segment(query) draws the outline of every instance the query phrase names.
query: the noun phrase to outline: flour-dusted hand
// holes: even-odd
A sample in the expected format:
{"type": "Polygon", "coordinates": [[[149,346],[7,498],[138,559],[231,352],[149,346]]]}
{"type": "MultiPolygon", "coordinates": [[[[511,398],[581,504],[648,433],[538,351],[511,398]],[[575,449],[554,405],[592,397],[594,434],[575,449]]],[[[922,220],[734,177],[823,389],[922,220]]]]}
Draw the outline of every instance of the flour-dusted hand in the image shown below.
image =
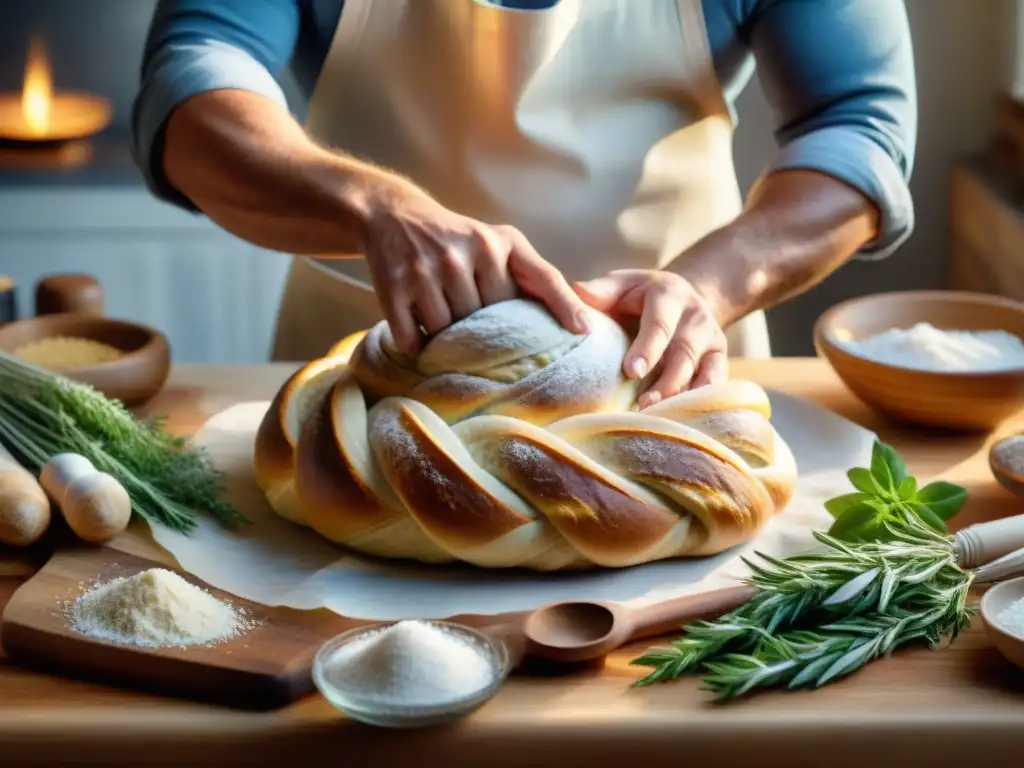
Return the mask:
{"type": "Polygon", "coordinates": [[[605,313],[619,317],[640,317],[639,331],[624,360],[624,372],[633,379],[643,379],[661,363],[662,368],[651,387],[638,398],[638,407],[646,408],[687,389],[726,380],[728,373],[726,337],[711,307],[690,282],[679,275],[659,270],[616,270],[604,277],[576,284],[574,288],[587,304],[605,313]]]}
{"type": "Polygon", "coordinates": [[[406,354],[415,355],[421,346],[424,331],[429,337],[484,306],[512,299],[519,291],[544,303],[567,329],[580,333],[586,332],[586,307],[559,271],[542,257],[519,230],[508,226],[492,226],[450,211],[419,190],[399,195],[368,217],[364,247],[378,299],[397,344],[406,354]]]}

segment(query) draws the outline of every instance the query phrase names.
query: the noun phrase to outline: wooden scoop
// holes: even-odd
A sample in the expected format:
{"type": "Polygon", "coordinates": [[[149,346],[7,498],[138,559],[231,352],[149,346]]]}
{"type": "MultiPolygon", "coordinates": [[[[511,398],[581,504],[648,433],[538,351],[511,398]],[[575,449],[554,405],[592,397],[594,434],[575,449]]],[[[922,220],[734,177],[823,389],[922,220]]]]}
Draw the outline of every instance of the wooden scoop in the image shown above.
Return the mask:
{"type": "Polygon", "coordinates": [[[722,589],[702,594],[680,597],[634,609],[627,606],[604,602],[570,601],[555,603],[539,609],[527,617],[524,627],[526,653],[532,657],[559,662],[573,663],[591,661],[602,657],[628,642],[677,630],[683,622],[716,618],[746,603],[756,591],[747,585],[722,589]]]}

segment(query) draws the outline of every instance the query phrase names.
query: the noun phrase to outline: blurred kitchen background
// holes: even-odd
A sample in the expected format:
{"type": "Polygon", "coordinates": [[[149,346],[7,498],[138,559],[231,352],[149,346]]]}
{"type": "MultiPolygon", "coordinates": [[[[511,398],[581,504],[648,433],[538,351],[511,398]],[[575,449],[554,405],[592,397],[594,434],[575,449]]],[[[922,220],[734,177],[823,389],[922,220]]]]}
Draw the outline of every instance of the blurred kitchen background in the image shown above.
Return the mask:
{"type": "MultiPolygon", "coordinates": [[[[176,362],[259,362],[267,359],[288,256],[253,248],[202,219],[151,199],[129,157],[126,139],[145,35],[156,0],[0,0],[0,91],[17,92],[22,88],[30,37],[37,34],[47,47],[55,89],[92,91],[108,97],[114,109],[112,126],[89,143],[87,156],[64,159],[62,169],[25,159],[24,153],[0,153],[0,273],[15,281],[22,316],[32,313],[33,285],[42,275],[81,271],[96,276],[106,291],[106,314],[156,326],[168,335],[176,362]]],[[[822,310],[845,298],[885,290],[950,287],[998,292],[1024,299],[1024,228],[1016,205],[1017,139],[1024,143],[1015,109],[999,102],[1024,82],[1024,0],[908,0],[916,52],[920,100],[920,130],[913,185],[918,225],[912,238],[891,259],[877,264],[851,263],[818,289],[770,313],[774,349],[780,355],[812,355],[811,326],[822,310]]],[[[769,111],[756,80],[742,98],[735,154],[742,184],[750,185],[774,149],[769,111]]],[[[304,107],[291,83],[286,82],[294,110],[301,115],[304,107]]]]}

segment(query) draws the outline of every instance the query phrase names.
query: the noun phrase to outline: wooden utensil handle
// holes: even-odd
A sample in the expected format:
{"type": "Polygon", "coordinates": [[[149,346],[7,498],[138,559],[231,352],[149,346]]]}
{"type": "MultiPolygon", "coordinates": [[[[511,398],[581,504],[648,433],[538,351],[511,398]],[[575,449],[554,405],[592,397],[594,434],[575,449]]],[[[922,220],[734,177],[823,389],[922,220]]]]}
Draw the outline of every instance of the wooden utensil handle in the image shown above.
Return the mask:
{"type": "Polygon", "coordinates": [[[954,536],[954,540],[961,567],[970,568],[990,562],[1011,552],[1024,547],[1024,514],[977,524],[957,532],[954,536]]]}
{"type": "Polygon", "coordinates": [[[756,591],[752,586],[741,586],[725,588],[701,594],[684,596],[649,605],[635,610],[632,615],[633,631],[629,639],[640,639],[678,630],[681,624],[690,621],[716,618],[729,612],[749,601],[756,591]]]}

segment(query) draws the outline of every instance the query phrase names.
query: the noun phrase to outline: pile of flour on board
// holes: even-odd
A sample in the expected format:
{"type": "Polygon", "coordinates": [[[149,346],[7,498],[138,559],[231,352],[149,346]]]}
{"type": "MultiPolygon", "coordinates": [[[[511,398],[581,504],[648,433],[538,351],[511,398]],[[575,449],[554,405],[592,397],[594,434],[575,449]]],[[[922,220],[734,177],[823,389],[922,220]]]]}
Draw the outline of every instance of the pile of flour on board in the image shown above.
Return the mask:
{"type": "Polygon", "coordinates": [[[493,661],[469,640],[441,626],[419,621],[402,621],[381,630],[373,630],[340,647],[328,657],[324,670],[325,681],[353,696],[387,706],[423,706],[442,705],[465,698],[481,691],[494,679],[496,672],[493,661]]]}
{"type": "Polygon", "coordinates": [[[66,612],[74,630],[95,638],[130,645],[154,647],[209,645],[235,637],[255,627],[244,611],[219,600],[171,571],[155,568],[99,585],[88,591],[68,606],[66,612]]]}
{"type": "Polygon", "coordinates": [[[1024,344],[1019,337],[1004,331],[979,331],[941,330],[927,323],[919,323],[908,329],[894,328],[864,339],[843,341],[841,345],[851,353],[881,363],[898,367],[937,372],[973,372],[1010,370],[1024,367],[1024,344]]]}

